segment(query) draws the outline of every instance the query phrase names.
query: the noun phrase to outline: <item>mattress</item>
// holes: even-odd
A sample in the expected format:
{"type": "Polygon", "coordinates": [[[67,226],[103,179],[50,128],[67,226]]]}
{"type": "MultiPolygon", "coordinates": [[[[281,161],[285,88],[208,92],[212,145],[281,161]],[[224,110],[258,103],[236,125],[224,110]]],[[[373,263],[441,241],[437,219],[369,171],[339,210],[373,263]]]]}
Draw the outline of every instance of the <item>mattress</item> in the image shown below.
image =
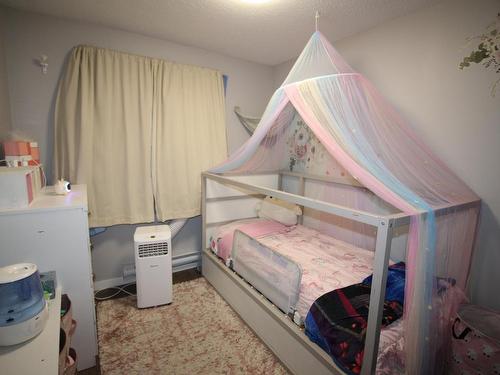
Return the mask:
{"type": "MultiPolygon", "coordinates": [[[[256,218],[236,221],[221,226],[215,230],[210,242],[210,246],[213,252],[228,264],[230,260],[235,230],[238,230],[256,239],[262,244],[296,262],[302,270],[299,295],[296,305],[296,310],[303,321],[315,300],[322,295],[332,290],[359,283],[373,272],[374,252],[363,249],[321,233],[313,229],[300,225],[288,227],[272,220],[256,218]]],[[[384,374],[398,373],[403,367],[403,325],[401,319],[381,331],[377,369],[377,373],[384,374]]]]}
{"type": "Polygon", "coordinates": [[[216,231],[211,243],[212,250],[225,261],[230,257],[235,228],[255,238],[264,245],[296,262],[302,268],[302,277],[298,301],[296,305],[296,309],[301,318],[305,318],[310,307],[317,298],[329,291],[358,283],[371,274],[373,262],[374,253],[323,234],[313,229],[300,225],[288,227],[274,221],[265,219],[249,219],[230,223],[222,226],[216,231]]]}

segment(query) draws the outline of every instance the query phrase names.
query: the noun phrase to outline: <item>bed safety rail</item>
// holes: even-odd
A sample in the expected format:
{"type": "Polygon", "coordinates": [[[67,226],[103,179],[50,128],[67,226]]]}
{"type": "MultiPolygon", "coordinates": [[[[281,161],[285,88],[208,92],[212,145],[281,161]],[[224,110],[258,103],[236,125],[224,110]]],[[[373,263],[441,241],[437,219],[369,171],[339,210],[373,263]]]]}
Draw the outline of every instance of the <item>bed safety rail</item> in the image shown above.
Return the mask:
{"type": "Polygon", "coordinates": [[[236,230],[234,235],[233,246],[231,255],[233,264],[233,269],[242,277],[267,298],[276,306],[285,313],[293,315],[299,297],[300,287],[302,276],[302,271],[300,267],[297,263],[281,254],[276,252],[240,230],[236,230]]]}

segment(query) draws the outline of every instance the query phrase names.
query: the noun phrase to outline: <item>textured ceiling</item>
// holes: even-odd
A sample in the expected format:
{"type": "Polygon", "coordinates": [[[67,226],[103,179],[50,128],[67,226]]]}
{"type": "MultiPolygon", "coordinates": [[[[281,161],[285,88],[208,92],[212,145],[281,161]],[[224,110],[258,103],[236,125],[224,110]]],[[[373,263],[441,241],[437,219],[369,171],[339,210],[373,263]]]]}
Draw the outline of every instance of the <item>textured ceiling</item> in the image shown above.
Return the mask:
{"type": "Polygon", "coordinates": [[[275,65],[297,56],[314,30],[314,11],[319,10],[321,14],[319,25],[320,30],[333,41],[361,32],[393,18],[401,16],[437,2],[439,0],[271,0],[254,4],[247,0],[68,0],[0,0],[0,4],[19,9],[89,22],[156,37],[186,45],[198,47],[243,59],[269,65],[275,65]]]}

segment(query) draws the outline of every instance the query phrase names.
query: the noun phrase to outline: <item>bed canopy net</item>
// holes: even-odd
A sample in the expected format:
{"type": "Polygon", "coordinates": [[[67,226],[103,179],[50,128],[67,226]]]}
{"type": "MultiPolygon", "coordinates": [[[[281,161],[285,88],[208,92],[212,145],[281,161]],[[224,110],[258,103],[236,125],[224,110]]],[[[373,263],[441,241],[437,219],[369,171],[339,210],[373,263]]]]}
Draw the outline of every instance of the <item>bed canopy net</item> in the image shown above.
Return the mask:
{"type": "MultiPolygon", "coordinates": [[[[441,341],[457,302],[457,298],[438,298],[439,280],[452,278],[459,289],[465,290],[470,265],[478,215],[478,206],[454,211],[452,207],[467,202],[477,201],[478,197],[423,144],[408,125],[366,79],[351,68],[320,32],[315,32],[283,83],[273,95],[253,136],[222,164],[212,169],[212,173],[254,173],[284,170],[310,173],[353,182],[352,186],[341,184],[320,184],[307,190],[306,196],[366,211],[380,213],[402,212],[411,216],[406,245],[406,264],[407,270],[404,313],[406,374],[421,374],[442,372],[441,352],[446,345],[441,341]],[[447,215],[435,214],[442,207],[450,207],[447,215]]],[[[367,248],[373,247],[373,229],[361,224],[346,224],[341,227],[351,226],[350,230],[337,231],[336,235],[367,248]]]]}

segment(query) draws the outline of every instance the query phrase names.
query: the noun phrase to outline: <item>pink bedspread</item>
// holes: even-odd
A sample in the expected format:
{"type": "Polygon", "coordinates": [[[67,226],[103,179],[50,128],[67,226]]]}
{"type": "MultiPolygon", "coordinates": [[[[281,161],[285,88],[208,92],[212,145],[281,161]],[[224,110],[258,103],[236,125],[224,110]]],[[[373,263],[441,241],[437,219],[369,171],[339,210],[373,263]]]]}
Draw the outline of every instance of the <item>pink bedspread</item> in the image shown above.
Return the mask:
{"type": "MultiPolygon", "coordinates": [[[[302,276],[299,299],[296,308],[301,318],[305,318],[309,309],[315,300],[326,292],[361,282],[366,277],[372,273],[374,253],[323,234],[315,230],[299,225],[288,227],[271,220],[259,219],[251,219],[237,221],[219,227],[210,242],[212,250],[220,257],[227,260],[231,253],[234,231],[238,229],[257,239],[266,246],[286,256],[296,262],[302,268],[302,276]]],[[[402,353],[403,337],[402,320],[387,327],[381,331],[381,336],[377,368],[377,373],[384,374],[391,374],[400,371],[403,360],[402,353]]]]}
{"type": "Polygon", "coordinates": [[[222,259],[227,260],[231,253],[234,230],[238,229],[251,236],[258,239],[261,243],[277,252],[287,256],[302,267],[302,279],[299,299],[296,308],[301,317],[304,318],[313,302],[326,292],[360,282],[372,273],[373,252],[359,248],[301,225],[287,227],[275,221],[262,219],[249,219],[235,222],[221,226],[212,238],[211,245],[213,251],[222,259]]]}
{"type": "Polygon", "coordinates": [[[320,233],[315,230],[299,225],[287,233],[273,234],[260,239],[262,243],[280,253],[284,254],[300,265],[303,271],[299,298],[296,308],[301,317],[305,318],[310,307],[316,299],[327,292],[360,282],[372,273],[373,253],[320,233]]]}

